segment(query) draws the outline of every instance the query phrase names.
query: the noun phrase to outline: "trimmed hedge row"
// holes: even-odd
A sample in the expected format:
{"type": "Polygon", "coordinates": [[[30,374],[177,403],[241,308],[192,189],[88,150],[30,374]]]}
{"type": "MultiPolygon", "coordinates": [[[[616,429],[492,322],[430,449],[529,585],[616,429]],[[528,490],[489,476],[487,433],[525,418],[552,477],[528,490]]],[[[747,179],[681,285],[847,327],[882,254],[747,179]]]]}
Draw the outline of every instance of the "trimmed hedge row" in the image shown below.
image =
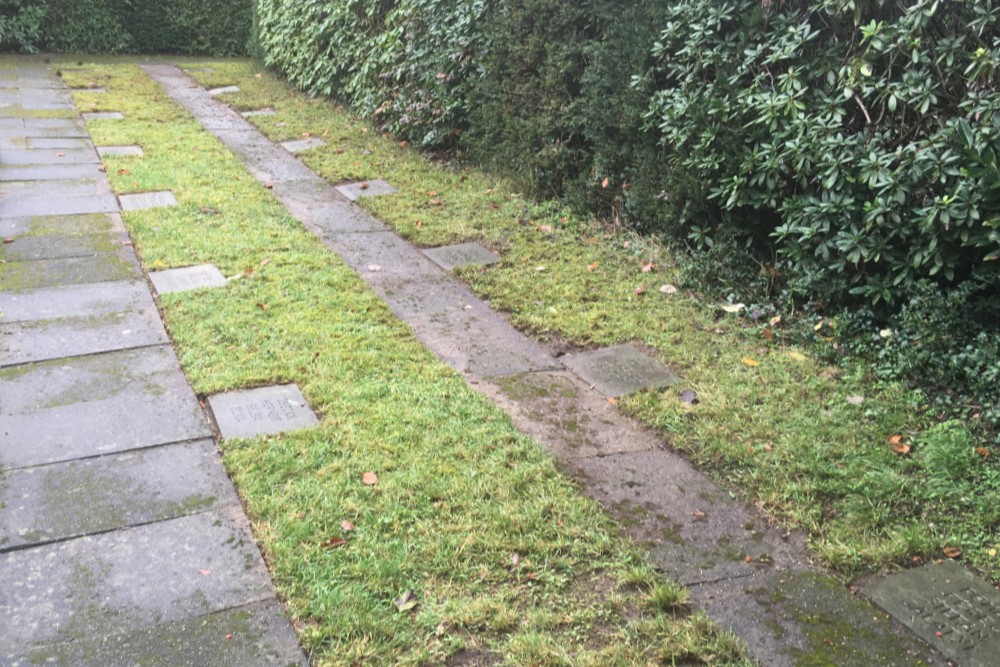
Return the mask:
{"type": "Polygon", "coordinates": [[[147,53],[166,52],[220,56],[246,54],[251,45],[254,0],[0,0],[0,47],[27,52],[48,51],[80,53],[147,53]],[[4,29],[6,24],[17,29],[4,29]]]}

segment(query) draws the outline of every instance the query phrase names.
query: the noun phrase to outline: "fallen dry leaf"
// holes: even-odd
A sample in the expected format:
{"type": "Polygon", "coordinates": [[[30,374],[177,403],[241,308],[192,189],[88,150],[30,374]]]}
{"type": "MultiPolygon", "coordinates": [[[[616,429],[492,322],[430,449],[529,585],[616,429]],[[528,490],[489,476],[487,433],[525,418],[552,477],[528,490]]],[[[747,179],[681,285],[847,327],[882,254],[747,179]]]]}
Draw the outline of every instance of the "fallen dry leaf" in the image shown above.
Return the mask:
{"type": "Polygon", "coordinates": [[[513,568],[518,566],[520,562],[520,558],[519,554],[515,553],[512,557],[512,564],[513,568]]]}
{"type": "Polygon", "coordinates": [[[256,304],[258,308],[264,311],[268,311],[270,309],[269,308],[266,304],[262,303],[257,303],[259,304],[256,304]]]}
{"type": "Polygon", "coordinates": [[[725,304],[721,306],[722,310],[728,313],[734,314],[742,311],[746,308],[745,304],[741,303],[734,304],[725,304]]]}
{"type": "Polygon", "coordinates": [[[442,200],[438,199],[431,199],[429,203],[434,206],[441,206],[445,203],[442,200]]]}
{"type": "Polygon", "coordinates": [[[11,237],[8,237],[3,239],[3,243],[6,244],[11,244],[15,242],[15,238],[11,237]]]}
{"type": "Polygon", "coordinates": [[[863,396],[849,396],[845,399],[848,404],[854,405],[860,405],[864,403],[865,399],[863,396]]]}
{"type": "Polygon", "coordinates": [[[953,547],[947,547],[943,549],[943,553],[946,557],[950,559],[954,559],[958,558],[963,554],[963,550],[961,548],[953,547]]]}
{"type": "Polygon", "coordinates": [[[260,267],[264,267],[271,263],[271,259],[270,258],[266,258],[261,262],[260,267]]]}
{"type": "Polygon", "coordinates": [[[543,224],[543,225],[538,225],[537,230],[543,233],[551,233],[553,232],[553,228],[552,226],[543,224]]]}
{"type": "Polygon", "coordinates": [[[788,353],[788,357],[794,361],[801,362],[805,362],[807,359],[807,357],[801,353],[793,351],[788,353]]]}
{"type": "Polygon", "coordinates": [[[263,73],[259,73],[261,72],[255,74],[255,78],[262,79],[263,77],[263,73]]]}
{"type": "Polygon", "coordinates": [[[365,182],[358,184],[358,188],[361,190],[366,190],[370,187],[369,183],[365,182]]]}
{"type": "Polygon", "coordinates": [[[57,157],[64,157],[66,153],[62,152],[56,152],[55,155],[57,157]]]}
{"type": "Polygon", "coordinates": [[[775,337],[773,333],[770,328],[765,328],[763,332],[764,338],[768,341],[773,341],[775,337]]]}
{"type": "Polygon", "coordinates": [[[401,596],[393,601],[399,612],[404,612],[409,611],[415,608],[417,604],[416,599],[412,591],[408,590],[401,596]]]}
{"type": "Polygon", "coordinates": [[[989,458],[992,454],[991,450],[982,447],[975,448],[976,455],[977,454],[983,458],[989,458]]]}
{"type": "Polygon", "coordinates": [[[363,483],[367,486],[374,486],[378,481],[377,475],[373,472],[365,472],[362,476],[363,483]]]}
{"type": "Polygon", "coordinates": [[[769,326],[774,327],[781,323],[782,319],[782,318],[779,314],[778,316],[772,317],[769,321],[769,326]]]}
{"type": "Polygon", "coordinates": [[[665,284],[660,288],[660,292],[669,295],[673,295],[678,292],[678,288],[673,285],[669,284],[665,284]]]}
{"type": "Polygon", "coordinates": [[[905,455],[909,453],[911,449],[910,445],[903,442],[903,436],[898,434],[889,437],[888,440],[893,452],[899,455],[905,455]]]}
{"type": "Polygon", "coordinates": [[[204,569],[198,569],[199,573],[205,576],[207,576],[211,574],[210,570],[204,569]]]}
{"type": "Polygon", "coordinates": [[[643,263],[641,269],[643,273],[649,273],[655,271],[656,267],[652,261],[648,261],[643,263]]]}
{"type": "Polygon", "coordinates": [[[647,289],[645,285],[639,285],[633,290],[634,294],[639,295],[641,295],[645,293],[647,289]]]}
{"type": "Polygon", "coordinates": [[[746,357],[741,360],[743,364],[749,367],[758,367],[761,363],[750,357],[746,357]]]}
{"type": "Polygon", "coordinates": [[[602,184],[601,182],[603,188],[607,188],[609,186],[610,180],[607,176],[602,180],[602,184]]]}
{"type": "Polygon", "coordinates": [[[341,528],[345,531],[349,532],[355,530],[355,525],[348,520],[343,520],[341,523],[341,528]]]}
{"type": "Polygon", "coordinates": [[[599,264],[596,262],[590,264],[587,268],[588,272],[593,272],[598,268],[599,264]]]}
{"type": "Polygon", "coordinates": [[[323,542],[322,545],[324,549],[334,549],[342,546],[347,543],[347,540],[339,537],[333,537],[323,542]]]}

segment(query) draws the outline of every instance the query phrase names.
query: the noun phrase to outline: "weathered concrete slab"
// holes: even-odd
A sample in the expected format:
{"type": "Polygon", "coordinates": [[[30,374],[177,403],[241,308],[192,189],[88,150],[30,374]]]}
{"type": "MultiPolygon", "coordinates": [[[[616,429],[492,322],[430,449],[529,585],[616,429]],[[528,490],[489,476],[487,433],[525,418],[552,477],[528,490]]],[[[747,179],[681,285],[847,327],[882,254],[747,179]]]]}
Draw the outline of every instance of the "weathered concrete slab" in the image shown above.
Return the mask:
{"type": "Polygon", "coordinates": [[[101,163],[43,165],[0,165],[0,182],[21,181],[41,181],[79,179],[89,179],[101,174],[101,163]]]}
{"type": "Polygon", "coordinates": [[[298,154],[319,147],[325,146],[327,144],[323,139],[316,137],[303,138],[305,139],[282,142],[281,145],[284,149],[293,154],[298,154]]]}
{"type": "Polygon", "coordinates": [[[165,520],[226,505],[238,505],[238,499],[219,459],[213,440],[194,442],[56,464],[9,471],[0,487],[0,551],[165,520]]]}
{"type": "Polygon", "coordinates": [[[79,118],[74,117],[52,118],[24,118],[25,127],[30,127],[42,129],[50,131],[56,131],[70,129],[85,131],[85,126],[79,118]]]}
{"type": "Polygon", "coordinates": [[[63,149],[82,150],[89,150],[92,144],[89,139],[82,137],[28,137],[26,140],[27,144],[27,148],[35,150],[59,150],[63,149]]]}
{"type": "Polygon", "coordinates": [[[110,186],[105,179],[101,178],[96,173],[87,178],[56,180],[32,180],[12,182],[7,182],[0,184],[0,193],[6,201],[10,201],[26,199],[50,199],[64,197],[88,197],[113,194],[110,186]]]}
{"type": "Polygon", "coordinates": [[[107,194],[96,195],[35,197],[13,198],[0,200],[0,216],[7,217],[22,217],[89,214],[94,213],[113,213],[118,211],[118,203],[113,195],[107,194]]]}
{"type": "Polygon", "coordinates": [[[302,429],[318,425],[318,420],[296,385],[282,385],[214,395],[208,398],[208,403],[223,438],[248,438],[302,429]]]}
{"type": "Polygon", "coordinates": [[[412,276],[419,274],[430,276],[440,276],[440,268],[432,262],[420,251],[392,232],[330,234],[326,239],[329,246],[335,252],[352,268],[361,274],[374,272],[391,273],[401,273],[412,276]]]}
{"type": "Polygon", "coordinates": [[[110,665],[147,665],[151,667],[175,667],[180,665],[222,667],[306,667],[307,663],[298,645],[294,631],[277,601],[266,601],[211,614],[147,627],[137,631],[43,645],[23,656],[8,656],[8,664],[0,654],[0,663],[14,667],[27,667],[35,665],[55,665],[59,667],[106,667],[110,665]]]}
{"type": "Polygon", "coordinates": [[[12,242],[0,244],[0,260],[7,262],[18,262],[93,256],[102,253],[113,253],[119,251],[128,240],[127,234],[76,234],[72,235],[43,235],[15,237],[12,242]]]}
{"type": "Polygon", "coordinates": [[[0,125],[0,138],[86,138],[89,136],[86,130],[81,127],[69,126],[61,128],[48,128],[33,126],[27,126],[22,123],[20,126],[11,124],[6,126],[0,125]]]}
{"type": "Polygon", "coordinates": [[[144,283],[108,283],[82,285],[35,291],[0,293],[0,367],[72,356],[143,347],[168,342],[158,312],[144,283]]]}
{"type": "Polygon", "coordinates": [[[350,205],[334,188],[314,175],[308,179],[277,182],[273,184],[272,193],[288,210],[294,216],[314,232],[324,238],[334,234],[380,232],[388,231],[386,225],[358,207],[350,205]]]}
{"type": "Polygon", "coordinates": [[[34,149],[5,151],[3,161],[5,165],[47,165],[92,164],[99,161],[96,152],[92,149],[67,149],[63,150],[47,149],[34,149]]]}
{"type": "Polygon", "coordinates": [[[228,86],[218,87],[207,90],[207,93],[212,96],[216,96],[224,94],[239,92],[240,88],[235,85],[230,85],[228,86]]]}
{"type": "Polygon", "coordinates": [[[152,272],[148,274],[151,281],[158,294],[177,292],[202,288],[223,287],[227,285],[227,280],[217,268],[212,265],[207,264],[152,272]]]}
{"type": "Polygon", "coordinates": [[[669,370],[631,345],[620,345],[577,354],[563,356],[560,361],[607,397],[616,397],[646,389],[656,389],[672,385],[680,380],[669,370]]]}
{"type": "Polygon", "coordinates": [[[286,181],[310,180],[315,181],[320,179],[300,161],[279,146],[272,143],[237,113],[234,118],[227,118],[223,121],[208,122],[204,125],[209,129],[231,150],[242,160],[253,175],[263,182],[274,184],[286,181]],[[225,129],[212,128],[213,125],[224,125],[225,129]]]}
{"type": "Polygon", "coordinates": [[[243,111],[240,115],[246,118],[258,117],[263,116],[272,116],[276,114],[276,111],[272,108],[269,107],[260,109],[243,111]]]}
{"type": "Polygon", "coordinates": [[[875,603],[913,631],[922,639],[935,647],[962,667],[993,667],[1000,658],[1000,592],[964,567],[950,560],[910,570],[882,579],[865,590],[865,594],[875,603]]]}
{"type": "Polygon", "coordinates": [[[337,190],[350,201],[355,201],[361,198],[388,195],[398,192],[398,190],[383,180],[379,179],[337,186],[337,190]]]}
{"type": "Polygon", "coordinates": [[[554,369],[557,363],[540,345],[519,333],[500,315],[492,310],[465,287],[450,277],[443,275],[434,276],[370,273],[364,277],[395,313],[412,327],[417,337],[443,360],[458,371],[478,378],[512,375],[528,372],[554,369]]]}
{"type": "Polygon", "coordinates": [[[432,260],[447,271],[471,265],[486,266],[497,263],[501,260],[495,253],[475,243],[463,243],[454,245],[427,249],[423,252],[432,260]]]}
{"type": "Polygon", "coordinates": [[[110,249],[106,252],[96,255],[68,257],[35,261],[23,261],[0,264],[0,284],[5,290],[23,291],[72,285],[122,281],[141,277],[141,273],[136,257],[130,247],[118,245],[117,249],[110,249]]]}
{"type": "Polygon", "coordinates": [[[10,218],[0,218],[0,237],[9,238],[25,235],[38,235],[45,236],[86,234],[126,233],[125,229],[119,214],[87,214],[85,215],[28,217],[10,218]]]}
{"type": "Polygon", "coordinates": [[[0,579],[5,582],[4,596],[0,598],[0,654],[28,653],[37,643],[86,638],[144,628],[157,623],[177,621],[272,598],[268,575],[239,508],[226,508],[120,531],[0,555],[0,579]]]}
{"type": "Polygon", "coordinates": [[[123,211],[131,211],[144,210],[154,208],[177,206],[177,201],[172,191],[160,191],[158,192],[152,192],[128,194],[119,195],[119,200],[123,211]]]}
{"type": "Polygon", "coordinates": [[[120,120],[125,118],[124,113],[113,111],[106,111],[102,112],[87,112],[80,114],[84,119],[89,121],[98,120],[120,120]]]}
{"type": "Polygon", "coordinates": [[[144,156],[144,150],[139,146],[97,146],[97,152],[102,157],[140,157],[144,156]]]}

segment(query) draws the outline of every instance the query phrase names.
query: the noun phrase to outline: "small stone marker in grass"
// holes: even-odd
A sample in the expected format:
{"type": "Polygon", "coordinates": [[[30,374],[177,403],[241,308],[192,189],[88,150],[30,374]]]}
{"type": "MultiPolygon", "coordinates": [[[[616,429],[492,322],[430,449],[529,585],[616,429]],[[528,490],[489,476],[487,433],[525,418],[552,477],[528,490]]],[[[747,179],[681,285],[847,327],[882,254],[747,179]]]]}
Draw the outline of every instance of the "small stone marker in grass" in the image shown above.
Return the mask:
{"type": "Polygon", "coordinates": [[[892,615],[926,641],[963,667],[992,667],[1000,662],[1000,592],[965,568],[950,559],[938,564],[921,567],[888,577],[872,585],[864,592],[874,603],[892,615]]]}
{"type": "Polygon", "coordinates": [[[355,201],[360,198],[387,195],[396,193],[397,189],[381,179],[374,180],[342,185],[335,188],[350,201],[355,201]]]}
{"type": "Polygon", "coordinates": [[[150,272],[149,277],[158,294],[163,294],[210,287],[224,287],[227,283],[226,279],[216,267],[209,264],[150,272]]]}
{"type": "Polygon", "coordinates": [[[98,154],[102,157],[106,157],[110,156],[117,157],[141,157],[145,154],[140,146],[97,146],[98,154]]]}
{"type": "Polygon", "coordinates": [[[644,389],[655,389],[672,385],[679,381],[672,372],[631,345],[627,344],[562,357],[561,360],[565,365],[607,397],[612,398],[632,393],[644,389]]]}
{"type": "Polygon", "coordinates": [[[122,210],[127,211],[134,211],[155,208],[169,207],[177,205],[177,201],[172,191],[125,194],[119,195],[119,200],[122,210]]]}
{"type": "Polygon", "coordinates": [[[235,85],[213,88],[208,90],[208,94],[214,96],[220,95],[222,94],[239,92],[240,88],[235,85]]]}
{"type": "Polygon", "coordinates": [[[86,120],[121,120],[125,118],[124,114],[120,112],[86,112],[81,115],[86,120]]]}
{"type": "Polygon", "coordinates": [[[326,145],[326,141],[315,137],[305,138],[306,139],[282,142],[281,146],[289,152],[295,154],[299,153],[326,145]]]}
{"type": "Polygon", "coordinates": [[[459,268],[471,265],[487,266],[499,262],[499,257],[491,251],[475,243],[465,243],[454,245],[428,249],[424,251],[427,256],[445,270],[450,271],[454,268],[459,268]]]}
{"type": "Polygon", "coordinates": [[[320,423],[296,385],[290,384],[249,390],[229,392],[208,397],[208,402],[223,438],[247,438],[308,428],[320,423]]]}
{"type": "Polygon", "coordinates": [[[260,116],[269,116],[277,114],[273,108],[262,108],[264,109],[250,110],[241,112],[241,116],[248,118],[260,116]]]}

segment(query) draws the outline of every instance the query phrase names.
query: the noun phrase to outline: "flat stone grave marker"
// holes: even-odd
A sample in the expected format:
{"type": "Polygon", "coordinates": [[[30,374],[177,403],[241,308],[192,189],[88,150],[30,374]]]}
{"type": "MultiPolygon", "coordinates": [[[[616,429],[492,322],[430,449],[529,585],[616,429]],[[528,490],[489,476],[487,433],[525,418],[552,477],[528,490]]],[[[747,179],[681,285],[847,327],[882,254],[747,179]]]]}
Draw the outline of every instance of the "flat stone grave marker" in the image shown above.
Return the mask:
{"type": "Polygon", "coordinates": [[[290,384],[256,389],[230,392],[209,397],[208,402],[223,438],[247,438],[307,428],[320,424],[296,385],[290,384]]]}
{"type": "Polygon", "coordinates": [[[874,603],[889,613],[927,642],[963,667],[991,667],[996,665],[1000,654],[1000,592],[962,566],[950,560],[937,565],[930,565],[909,570],[882,580],[869,587],[865,593],[874,603]]]}
{"type": "Polygon", "coordinates": [[[273,108],[264,108],[262,109],[242,111],[241,114],[244,118],[248,118],[260,116],[269,116],[277,114],[273,108]]]}
{"type": "Polygon", "coordinates": [[[83,112],[82,117],[86,120],[120,120],[125,118],[124,114],[120,112],[83,112]]]}
{"type": "Polygon", "coordinates": [[[395,193],[398,190],[380,178],[374,180],[342,185],[335,188],[350,201],[355,201],[360,198],[387,195],[395,193]]]}
{"type": "Polygon", "coordinates": [[[177,202],[175,197],[172,191],[162,191],[158,192],[154,192],[127,194],[118,195],[122,210],[127,211],[133,211],[176,206],[177,202]]]}
{"type": "Polygon", "coordinates": [[[305,138],[306,139],[283,142],[280,144],[289,152],[295,154],[299,153],[326,145],[326,141],[315,137],[305,138]]]}
{"type": "Polygon", "coordinates": [[[240,88],[235,85],[225,86],[210,89],[207,91],[209,95],[215,96],[228,93],[232,93],[239,92],[240,88]]]}
{"type": "Polygon", "coordinates": [[[485,266],[494,264],[500,261],[499,257],[491,251],[475,243],[464,243],[455,245],[428,249],[424,251],[427,256],[445,270],[450,272],[453,268],[473,265],[485,266]]]}
{"type": "Polygon", "coordinates": [[[569,368],[607,397],[617,397],[648,388],[662,388],[680,381],[672,372],[631,345],[626,344],[562,357],[561,361],[569,368]]]}
{"type": "Polygon", "coordinates": [[[97,146],[97,152],[102,157],[112,156],[115,157],[142,157],[144,153],[142,148],[138,146],[97,146]]]}
{"type": "Polygon", "coordinates": [[[150,272],[149,277],[158,294],[162,294],[185,291],[202,288],[215,287],[224,287],[228,281],[214,265],[205,264],[201,265],[150,272]]]}

